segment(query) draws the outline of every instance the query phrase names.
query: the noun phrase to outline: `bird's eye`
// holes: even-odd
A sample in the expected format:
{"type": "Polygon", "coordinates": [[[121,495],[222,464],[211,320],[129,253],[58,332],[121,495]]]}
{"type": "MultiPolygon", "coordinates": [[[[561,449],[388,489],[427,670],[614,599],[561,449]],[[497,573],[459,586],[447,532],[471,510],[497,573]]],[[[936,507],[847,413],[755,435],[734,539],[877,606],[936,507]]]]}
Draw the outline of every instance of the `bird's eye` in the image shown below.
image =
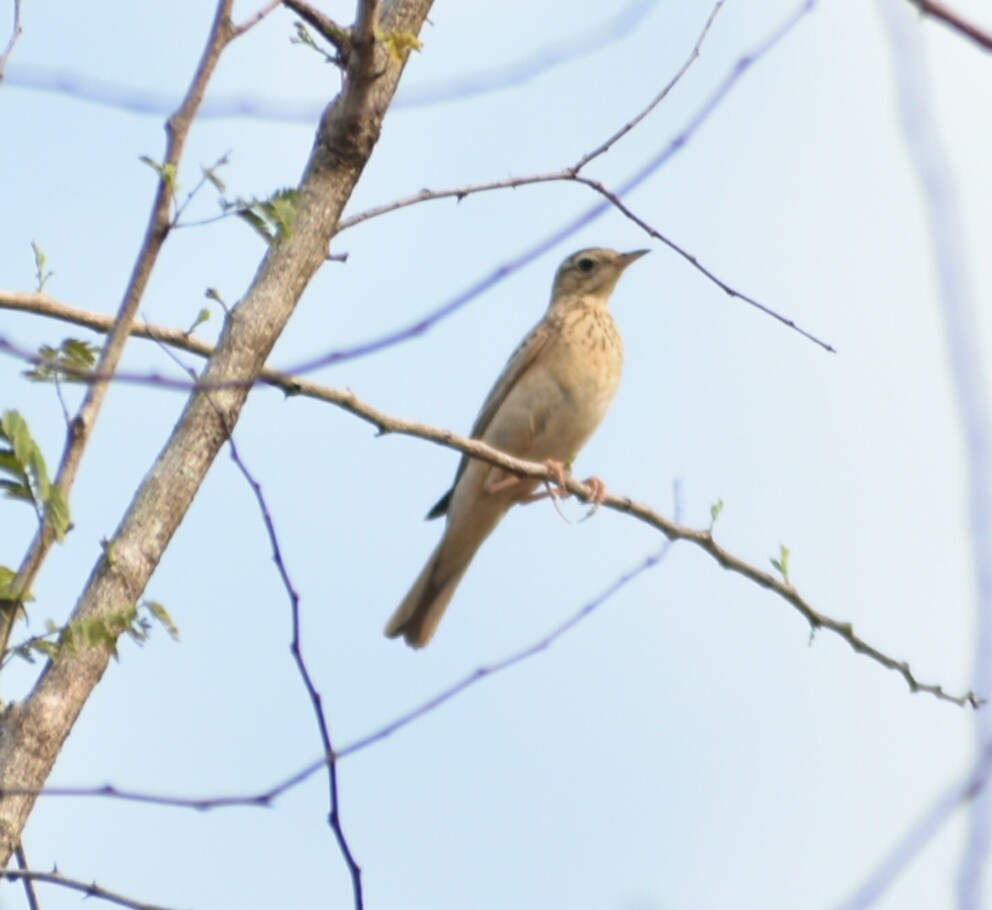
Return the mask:
{"type": "Polygon", "coordinates": [[[586,257],[580,259],[577,264],[580,270],[587,273],[592,271],[595,267],[596,263],[592,258],[586,257]]]}

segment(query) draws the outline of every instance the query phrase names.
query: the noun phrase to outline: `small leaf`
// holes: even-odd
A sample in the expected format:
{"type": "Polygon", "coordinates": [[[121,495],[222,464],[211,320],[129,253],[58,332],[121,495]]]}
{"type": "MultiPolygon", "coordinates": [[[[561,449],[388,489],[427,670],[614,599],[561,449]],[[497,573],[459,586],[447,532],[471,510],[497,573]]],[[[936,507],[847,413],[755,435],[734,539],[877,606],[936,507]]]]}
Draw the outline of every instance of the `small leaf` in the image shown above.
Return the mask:
{"type": "MultiPolygon", "coordinates": [[[[220,193],[226,192],[226,186],[216,172],[216,166],[212,168],[201,167],[201,171],[204,178],[207,181],[220,193]]],[[[227,162],[222,159],[218,164],[222,164],[227,162]]]]}
{"type": "Polygon", "coordinates": [[[58,542],[62,542],[71,525],[69,506],[60,488],[52,487],[48,498],[45,503],[45,515],[49,525],[58,542]]]}
{"type": "Polygon", "coordinates": [[[49,659],[54,660],[57,655],[59,649],[57,644],[43,639],[34,639],[29,644],[30,648],[42,654],[49,659]]]}
{"type": "Polygon", "coordinates": [[[239,199],[232,201],[222,200],[221,204],[225,211],[232,212],[246,222],[271,246],[290,236],[295,225],[297,192],[292,187],[277,191],[266,200],[249,200],[239,199]]]}
{"type": "Polygon", "coordinates": [[[29,591],[17,590],[14,585],[18,573],[8,567],[0,565],[0,602],[15,603],[22,604],[34,600],[33,596],[29,591]]]}
{"type": "Polygon", "coordinates": [[[390,57],[396,63],[402,63],[410,51],[419,51],[423,47],[421,40],[413,32],[405,32],[390,31],[377,33],[376,37],[382,43],[390,57]]]}
{"type": "Polygon", "coordinates": [[[38,351],[39,360],[31,370],[25,372],[25,377],[32,381],[42,382],[61,381],[86,381],[75,374],[92,370],[95,365],[100,352],[100,347],[80,339],[66,338],[57,349],[47,345],[41,345],[38,351]]]}
{"type": "Polygon", "coordinates": [[[174,191],[176,187],[176,168],[175,164],[165,164],[157,161],[148,156],[142,155],[139,160],[154,170],[159,177],[161,181],[167,185],[169,189],[174,191]]]}
{"type": "Polygon", "coordinates": [[[776,570],[782,575],[784,581],[790,585],[789,572],[789,563],[790,551],[788,547],[784,545],[780,545],[780,554],[779,559],[771,558],[771,563],[776,570]]]}
{"type": "Polygon", "coordinates": [[[41,247],[36,241],[32,241],[31,244],[34,256],[36,271],[36,291],[39,293],[43,292],[44,286],[54,273],[50,270],[46,270],[46,257],[41,247]]]}
{"type": "Polygon", "coordinates": [[[185,331],[184,335],[189,336],[201,325],[209,320],[211,316],[210,310],[204,306],[199,312],[190,327],[185,331]]]}
{"type": "Polygon", "coordinates": [[[724,507],[724,502],[722,499],[718,499],[710,508],[710,513],[711,519],[710,530],[712,530],[713,526],[716,522],[724,507]]]}
{"type": "Polygon", "coordinates": [[[178,641],[179,639],[179,631],[165,607],[158,602],[146,600],[142,604],[152,616],[157,621],[164,627],[172,639],[178,641]]]}

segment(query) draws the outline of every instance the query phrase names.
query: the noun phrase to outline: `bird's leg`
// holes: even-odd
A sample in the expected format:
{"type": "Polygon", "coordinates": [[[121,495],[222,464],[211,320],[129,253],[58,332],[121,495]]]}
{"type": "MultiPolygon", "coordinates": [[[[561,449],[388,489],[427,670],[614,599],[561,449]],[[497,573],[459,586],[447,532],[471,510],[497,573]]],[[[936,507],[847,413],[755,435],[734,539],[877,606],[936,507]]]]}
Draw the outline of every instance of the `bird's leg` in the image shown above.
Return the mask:
{"type": "Polygon", "coordinates": [[[551,459],[547,459],[542,463],[553,475],[553,479],[544,482],[544,490],[540,492],[529,492],[515,500],[519,503],[528,504],[548,498],[556,500],[567,498],[571,495],[567,487],[567,482],[570,471],[564,463],[551,459]]]}
{"type": "Polygon", "coordinates": [[[545,490],[541,492],[533,492],[536,482],[533,478],[521,477],[508,473],[498,474],[486,481],[483,488],[485,493],[489,495],[506,492],[519,487],[520,493],[513,497],[516,503],[527,504],[550,497],[555,499],[567,498],[570,494],[567,488],[568,468],[560,461],[548,459],[542,463],[554,475],[552,481],[545,481],[545,490]]]}

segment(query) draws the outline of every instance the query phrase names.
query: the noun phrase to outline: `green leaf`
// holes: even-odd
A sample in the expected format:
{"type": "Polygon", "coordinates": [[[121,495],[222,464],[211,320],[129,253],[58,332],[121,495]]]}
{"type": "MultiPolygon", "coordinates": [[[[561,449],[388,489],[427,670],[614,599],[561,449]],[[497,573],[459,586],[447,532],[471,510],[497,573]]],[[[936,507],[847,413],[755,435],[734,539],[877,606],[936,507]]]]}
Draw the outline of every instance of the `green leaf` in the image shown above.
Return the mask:
{"type": "Polygon", "coordinates": [[[63,381],[86,381],[75,374],[92,370],[96,364],[101,348],[81,339],[65,338],[57,349],[45,344],[38,349],[39,362],[30,370],[24,374],[29,380],[40,382],[63,381]]]}
{"type": "Polygon", "coordinates": [[[156,621],[164,627],[172,639],[178,641],[179,637],[179,631],[165,607],[160,603],[153,601],[145,600],[142,605],[151,615],[156,621]]]}
{"type": "Polygon", "coordinates": [[[32,241],[31,244],[33,252],[36,270],[36,291],[39,293],[43,292],[45,284],[54,274],[51,270],[46,270],[46,257],[43,250],[36,241],[32,241]]]}
{"type": "Polygon", "coordinates": [[[423,45],[420,39],[412,32],[386,31],[388,32],[377,32],[376,37],[385,48],[391,59],[396,63],[402,63],[410,51],[420,51],[423,45]]]}
{"type": "Polygon", "coordinates": [[[270,245],[276,244],[290,236],[295,225],[297,191],[291,188],[287,188],[278,191],[265,200],[251,200],[239,199],[232,201],[222,201],[222,206],[226,212],[232,212],[247,223],[270,245]]]}
{"type": "Polygon", "coordinates": [[[199,312],[191,325],[184,333],[186,336],[190,336],[199,326],[206,322],[211,318],[211,314],[209,308],[203,307],[199,312]]]}
{"type": "Polygon", "coordinates": [[[778,559],[772,558],[770,560],[774,568],[782,575],[783,579],[787,584],[791,583],[789,577],[789,564],[790,552],[789,548],[784,545],[780,545],[780,555],[778,559]]]}
{"type": "Polygon", "coordinates": [[[45,503],[45,516],[58,542],[62,542],[71,525],[69,506],[60,488],[53,486],[50,490],[50,494],[45,503]]]}
{"type": "Polygon", "coordinates": [[[0,565],[0,601],[20,603],[30,602],[34,599],[29,591],[17,590],[14,585],[18,573],[6,566],[0,565]]]}
{"type": "Polygon", "coordinates": [[[724,507],[724,502],[722,499],[718,499],[710,508],[710,512],[711,520],[710,529],[711,531],[724,507]]]}
{"type": "Polygon", "coordinates": [[[173,164],[165,164],[157,161],[148,156],[142,155],[139,160],[154,170],[158,175],[161,181],[165,183],[170,190],[174,191],[176,187],[176,166],[173,164]]]}
{"type": "Polygon", "coordinates": [[[62,540],[69,527],[69,509],[64,497],[50,482],[43,455],[34,441],[22,416],[17,411],[9,410],[0,415],[0,474],[8,475],[0,478],[0,488],[8,498],[28,501],[34,506],[39,518],[48,524],[58,540],[62,540]]]}
{"type": "MultiPolygon", "coordinates": [[[[225,192],[226,186],[216,172],[216,167],[209,168],[201,166],[201,171],[204,178],[207,181],[220,193],[225,192]]],[[[223,159],[217,164],[223,164],[227,162],[223,159]]]]}

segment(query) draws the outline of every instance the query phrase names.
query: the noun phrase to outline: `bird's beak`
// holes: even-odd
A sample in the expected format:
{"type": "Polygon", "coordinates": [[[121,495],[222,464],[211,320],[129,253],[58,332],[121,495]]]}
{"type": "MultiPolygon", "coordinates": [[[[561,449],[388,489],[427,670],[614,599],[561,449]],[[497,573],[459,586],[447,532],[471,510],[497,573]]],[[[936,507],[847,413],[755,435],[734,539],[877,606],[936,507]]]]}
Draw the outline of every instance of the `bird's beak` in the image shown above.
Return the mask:
{"type": "Polygon", "coordinates": [[[632,263],[648,253],[651,250],[643,249],[622,254],[617,260],[616,263],[620,270],[621,271],[625,270],[632,263]]]}

